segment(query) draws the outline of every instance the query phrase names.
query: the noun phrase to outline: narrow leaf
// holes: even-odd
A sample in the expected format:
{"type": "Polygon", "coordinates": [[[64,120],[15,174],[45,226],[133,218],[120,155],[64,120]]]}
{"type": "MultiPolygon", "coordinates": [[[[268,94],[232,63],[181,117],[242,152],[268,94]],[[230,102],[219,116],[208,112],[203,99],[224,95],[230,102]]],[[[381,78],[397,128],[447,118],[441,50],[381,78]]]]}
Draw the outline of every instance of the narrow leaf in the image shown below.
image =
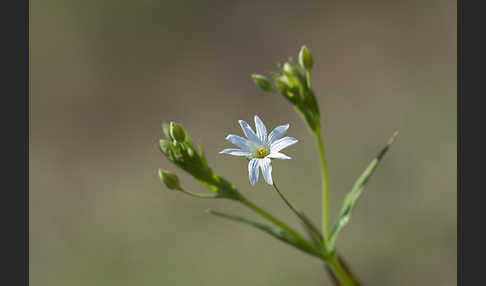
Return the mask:
{"type": "Polygon", "coordinates": [[[348,223],[352,213],[352,211],[366,184],[382,159],[393,143],[395,138],[398,134],[397,130],[389,140],[385,146],[371,162],[357,180],[350,191],[345,198],[339,215],[339,218],[334,227],[331,234],[330,243],[330,247],[331,252],[334,249],[336,240],[339,233],[344,226],[348,223]]]}
{"type": "Polygon", "coordinates": [[[319,255],[311,252],[304,246],[299,243],[295,238],[288,233],[278,228],[272,227],[262,223],[257,222],[241,217],[227,214],[212,210],[206,210],[207,213],[212,214],[217,216],[246,224],[254,227],[278,239],[279,240],[284,242],[302,251],[315,256],[319,256],[319,255]]]}

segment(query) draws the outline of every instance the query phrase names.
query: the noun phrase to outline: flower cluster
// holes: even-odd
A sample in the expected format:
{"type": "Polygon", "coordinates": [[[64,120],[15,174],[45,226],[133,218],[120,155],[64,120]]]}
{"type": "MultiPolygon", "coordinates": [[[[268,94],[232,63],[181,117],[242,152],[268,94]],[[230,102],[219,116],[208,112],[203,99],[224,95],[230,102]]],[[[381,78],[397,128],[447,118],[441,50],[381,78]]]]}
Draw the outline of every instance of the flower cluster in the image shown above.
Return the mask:
{"type": "MultiPolygon", "coordinates": [[[[163,124],[163,129],[166,139],[159,140],[159,149],[166,158],[177,166],[193,176],[201,183],[208,188],[215,194],[214,198],[227,198],[235,200],[239,199],[240,195],[236,188],[229,182],[223,178],[215,174],[209,166],[201,147],[196,150],[189,135],[181,125],[172,122],[169,124],[163,124]]],[[[176,175],[167,171],[159,170],[159,174],[160,178],[166,185],[170,189],[182,191],[186,193],[201,197],[202,196],[186,191],[182,188],[176,175]]]]}
{"type": "Polygon", "coordinates": [[[266,92],[277,92],[291,103],[295,108],[299,114],[306,122],[311,130],[315,133],[320,132],[320,119],[318,105],[314,93],[311,86],[310,77],[310,72],[313,66],[313,58],[308,48],[303,46],[299,53],[299,64],[295,64],[291,59],[280,66],[280,73],[272,73],[273,83],[265,76],[258,74],[253,74],[252,78],[256,85],[266,92]]]}

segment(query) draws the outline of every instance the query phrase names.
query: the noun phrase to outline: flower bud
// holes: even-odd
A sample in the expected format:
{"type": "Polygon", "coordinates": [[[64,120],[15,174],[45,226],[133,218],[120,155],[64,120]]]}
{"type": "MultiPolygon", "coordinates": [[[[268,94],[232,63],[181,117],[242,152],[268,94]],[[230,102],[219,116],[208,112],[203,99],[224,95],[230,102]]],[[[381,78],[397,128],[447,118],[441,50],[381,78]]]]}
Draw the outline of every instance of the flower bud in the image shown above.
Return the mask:
{"type": "Polygon", "coordinates": [[[168,187],[166,188],[172,189],[170,190],[180,189],[180,185],[178,177],[174,174],[170,172],[166,171],[162,171],[162,169],[159,169],[159,177],[162,182],[168,187]]]}
{"type": "Polygon", "coordinates": [[[303,46],[300,51],[299,54],[299,62],[302,67],[306,70],[309,71],[312,69],[314,61],[311,53],[309,49],[305,46],[303,46]]]}
{"type": "Polygon", "coordinates": [[[170,122],[170,134],[173,139],[178,142],[183,142],[185,139],[186,135],[184,130],[181,125],[178,124],[173,122],[170,122]]]}
{"type": "Polygon", "coordinates": [[[159,144],[160,150],[164,153],[168,153],[170,149],[170,144],[168,140],[161,139],[160,141],[159,139],[159,144]]]}
{"type": "Polygon", "coordinates": [[[186,151],[187,149],[187,153],[189,157],[194,157],[195,155],[195,151],[191,148],[187,148],[186,151]]]}
{"type": "Polygon", "coordinates": [[[283,74],[280,78],[281,82],[283,82],[287,87],[288,88],[294,88],[298,86],[298,83],[294,76],[288,73],[287,74],[283,74]]]}
{"type": "Polygon", "coordinates": [[[268,92],[273,90],[273,87],[270,81],[265,76],[256,74],[254,74],[251,76],[256,85],[259,87],[264,91],[268,92]]]}
{"type": "Polygon", "coordinates": [[[170,125],[166,123],[163,123],[162,126],[163,131],[165,136],[166,136],[167,139],[170,139],[171,135],[170,137],[170,125]]]}
{"type": "Polygon", "coordinates": [[[293,72],[293,68],[291,64],[287,62],[283,65],[283,67],[282,68],[284,72],[289,74],[293,74],[294,70],[293,72]]]}

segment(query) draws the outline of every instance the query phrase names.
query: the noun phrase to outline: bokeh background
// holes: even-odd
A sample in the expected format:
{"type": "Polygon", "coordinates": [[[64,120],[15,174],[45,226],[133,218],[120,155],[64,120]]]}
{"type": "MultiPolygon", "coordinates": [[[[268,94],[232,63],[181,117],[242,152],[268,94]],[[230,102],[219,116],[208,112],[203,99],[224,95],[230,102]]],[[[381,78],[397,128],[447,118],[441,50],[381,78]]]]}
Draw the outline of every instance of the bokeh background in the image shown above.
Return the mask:
{"type": "Polygon", "coordinates": [[[456,285],[456,1],[423,0],[401,1],[175,1],[48,0],[31,2],[30,279],[33,286],[117,285],[332,285],[319,261],[249,227],[206,215],[203,210],[210,208],[259,219],[233,202],[197,200],[168,190],[159,183],[156,171],[160,167],[177,172],[189,190],[204,191],[203,187],[168,163],[154,146],[162,136],[161,123],[172,120],[182,123],[205,149],[212,169],[238,186],[244,194],[293,226],[301,227],[270,187],[260,182],[254,189],[248,183],[246,160],[217,154],[231,145],[223,139],[228,133],[241,134],[237,119],[251,120],[258,113],[269,129],[286,122],[291,124],[288,134],[299,139],[299,143],[285,150],[292,160],[274,162],[274,178],[291,201],[318,222],[320,215],[320,182],[319,163],[314,142],[304,124],[286,101],[275,95],[263,93],[253,85],[249,74],[276,71],[276,62],[296,57],[301,44],[306,44],[314,54],[316,64],[311,78],[321,110],[329,166],[333,219],[342,200],[356,178],[395,130],[401,131],[398,139],[369,183],[348,227],[342,233],[337,247],[366,285],[456,285]]]}

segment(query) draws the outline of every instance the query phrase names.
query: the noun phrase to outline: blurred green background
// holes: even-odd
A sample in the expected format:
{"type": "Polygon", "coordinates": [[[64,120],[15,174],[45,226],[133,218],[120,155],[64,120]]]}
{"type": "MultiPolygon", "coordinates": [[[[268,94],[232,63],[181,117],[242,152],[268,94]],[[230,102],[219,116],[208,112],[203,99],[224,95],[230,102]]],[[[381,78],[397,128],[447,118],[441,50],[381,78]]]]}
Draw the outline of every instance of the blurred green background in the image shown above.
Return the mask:
{"type": "Polygon", "coordinates": [[[156,171],[160,167],[177,172],[189,190],[204,191],[193,179],[171,166],[154,146],[162,136],[161,123],[172,120],[182,123],[195,139],[205,147],[212,169],[238,186],[245,195],[299,229],[300,225],[269,186],[261,182],[253,189],[248,182],[246,160],[217,154],[231,145],[223,139],[228,133],[241,134],[237,119],[251,120],[258,113],[269,129],[286,122],[292,124],[287,134],[299,139],[299,143],[285,150],[292,160],[274,162],[274,178],[291,201],[318,222],[320,215],[320,173],[315,144],[304,124],[286,101],[275,95],[263,93],[253,85],[249,74],[276,71],[275,63],[296,56],[301,45],[306,44],[314,54],[315,64],[312,80],[321,109],[330,175],[332,213],[335,218],[342,200],[356,178],[395,130],[401,131],[398,139],[370,182],[337,246],[365,285],[456,285],[456,1],[423,0],[419,1],[175,1],[48,0],[31,2],[30,276],[32,286],[117,285],[332,285],[319,261],[251,228],[204,214],[207,208],[258,218],[239,205],[223,200],[208,201],[193,199],[168,190],[159,183],[156,171]]]}

